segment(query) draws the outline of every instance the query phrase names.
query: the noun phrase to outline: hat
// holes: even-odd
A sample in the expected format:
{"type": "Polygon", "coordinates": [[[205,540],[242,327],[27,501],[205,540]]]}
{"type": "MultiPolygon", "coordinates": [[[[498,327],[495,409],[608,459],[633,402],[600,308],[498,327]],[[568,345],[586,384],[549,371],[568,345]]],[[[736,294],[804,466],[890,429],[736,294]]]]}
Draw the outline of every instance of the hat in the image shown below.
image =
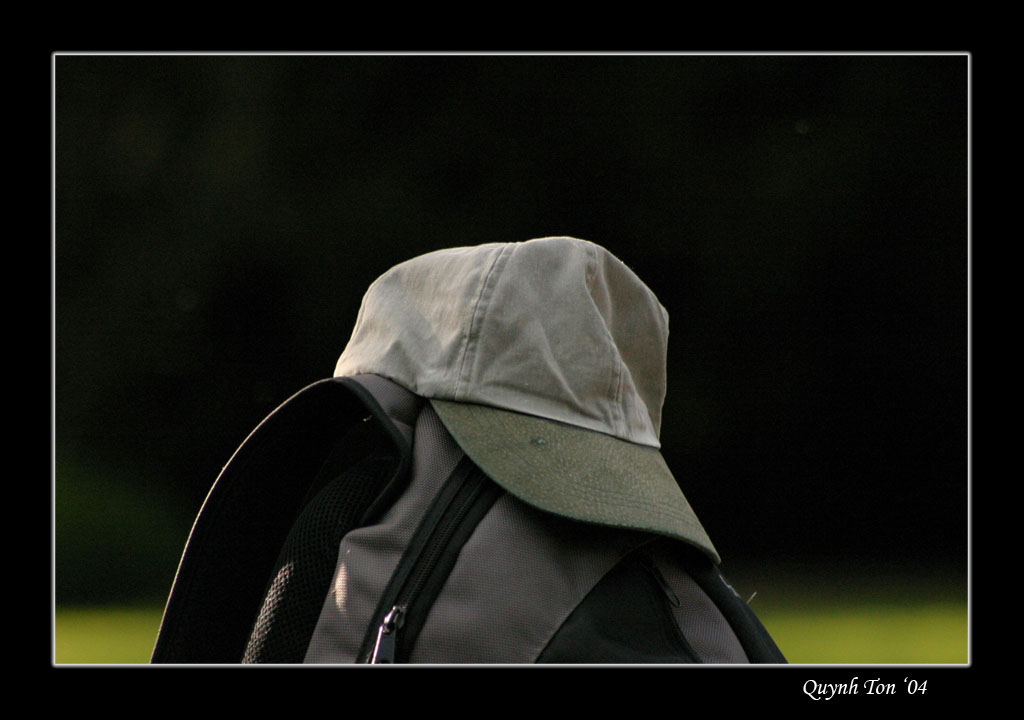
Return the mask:
{"type": "Polygon", "coordinates": [[[392,267],[367,289],[350,340],[336,366],[334,377],[371,373],[383,376],[428,399],[449,431],[471,459],[493,480],[520,499],[543,510],[582,521],[653,532],[689,542],[718,562],[718,554],[660,453],[661,412],[666,388],[668,315],[652,291],[622,262],[599,245],[575,238],[549,237],[518,243],[495,243],[433,251],[392,267]]]}

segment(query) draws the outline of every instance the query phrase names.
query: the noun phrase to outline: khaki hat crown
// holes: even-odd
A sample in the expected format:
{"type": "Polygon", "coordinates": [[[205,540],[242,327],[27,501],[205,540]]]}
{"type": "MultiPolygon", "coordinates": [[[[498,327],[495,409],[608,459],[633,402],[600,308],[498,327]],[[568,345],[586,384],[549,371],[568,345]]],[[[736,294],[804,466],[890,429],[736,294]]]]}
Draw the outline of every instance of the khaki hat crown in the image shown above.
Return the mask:
{"type": "Polygon", "coordinates": [[[627,266],[599,245],[571,237],[546,237],[519,243],[495,243],[439,250],[396,265],[375,281],[365,294],[351,339],[336,365],[335,376],[374,374],[383,376],[430,400],[433,408],[464,451],[498,484],[520,499],[542,510],[585,522],[658,533],[691,543],[718,563],[719,556],[660,453],[661,410],[665,398],[668,314],[652,292],[627,266]]]}

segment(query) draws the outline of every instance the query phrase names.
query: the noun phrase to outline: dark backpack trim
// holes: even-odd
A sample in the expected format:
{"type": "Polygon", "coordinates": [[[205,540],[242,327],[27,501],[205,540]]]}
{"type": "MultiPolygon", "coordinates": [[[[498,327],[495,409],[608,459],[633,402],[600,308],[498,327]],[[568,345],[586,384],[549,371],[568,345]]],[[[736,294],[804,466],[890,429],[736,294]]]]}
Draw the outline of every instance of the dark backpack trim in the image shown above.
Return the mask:
{"type": "Polygon", "coordinates": [[[370,441],[357,444],[363,455],[389,458],[386,470],[375,474],[376,492],[366,493],[367,505],[352,512],[357,525],[387,506],[398,496],[407,477],[411,452],[408,442],[368,391],[351,378],[333,378],[310,385],[280,406],[251,433],[222,471],[206,499],[194,525],[174,581],[152,657],[152,663],[238,663],[242,659],[285,541],[306,503],[335,475],[324,468],[339,440],[365,420],[373,418],[370,441]]]}
{"type": "Polygon", "coordinates": [[[718,567],[702,554],[691,550],[687,547],[679,546],[679,557],[689,574],[712,600],[729,623],[748,657],[750,663],[783,664],[787,661],[767,630],[754,613],[727,581],[718,567]]]}
{"type": "Polygon", "coordinates": [[[664,589],[645,558],[645,550],[641,548],[629,554],[600,581],[566,620],[537,659],[538,663],[666,664],[699,663],[700,659],[681,632],[673,617],[664,589]]]}
{"type": "Polygon", "coordinates": [[[784,664],[786,660],[760,621],[726,581],[719,570],[703,553],[692,547],[672,540],[659,539],[632,552],[601,580],[567,619],[538,658],[538,663],[599,663],[622,664],[653,663],[676,664],[705,662],[684,635],[669,606],[678,600],[653,561],[652,550],[656,547],[666,549],[713,603],[739,642],[747,659],[736,658],[735,662],[784,664]]]}

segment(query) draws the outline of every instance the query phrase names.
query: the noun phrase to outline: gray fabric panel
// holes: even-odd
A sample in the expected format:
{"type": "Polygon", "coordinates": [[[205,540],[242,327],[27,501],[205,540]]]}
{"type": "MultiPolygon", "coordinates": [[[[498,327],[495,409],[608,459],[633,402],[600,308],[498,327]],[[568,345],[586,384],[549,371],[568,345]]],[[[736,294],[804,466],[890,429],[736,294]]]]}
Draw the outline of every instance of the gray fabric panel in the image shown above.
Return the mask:
{"type": "Polygon", "coordinates": [[[653,554],[653,561],[679,600],[679,607],[672,607],[673,613],[682,632],[703,663],[750,663],[748,658],[730,625],[714,603],[692,578],[666,550],[663,546],[659,546],[653,554]]]}
{"type": "Polygon", "coordinates": [[[365,374],[351,377],[367,389],[389,417],[404,435],[407,442],[413,443],[413,431],[421,406],[425,401],[421,398],[393,382],[380,376],[365,374]]]}
{"type": "MultiPolygon", "coordinates": [[[[448,433],[431,407],[425,404],[415,421],[415,427],[410,485],[396,503],[387,511],[378,524],[357,529],[347,534],[340,544],[337,566],[332,584],[305,657],[305,663],[351,663],[356,661],[359,648],[369,628],[378,601],[425,511],[447,477],[464,454],[448,433]]],[[[399,396],[406,391],[380,377],[366,384],[364,375],[359,380],[370,389],[386,409],[404,407],[399,396]]]]}
{"type": "Polygon", "coordinates": [[[561,624],[599,580],[630,550],[648,539],[638,533],[582,524],[539,511],[508,494],[499,499],[464,547],[458,561],[426,621],[409,660],[415,663],[494,663],[513,664],[534,662],[561,624]],[[528,583],[520,584],[519,578],[528,578],[528,583]]]}

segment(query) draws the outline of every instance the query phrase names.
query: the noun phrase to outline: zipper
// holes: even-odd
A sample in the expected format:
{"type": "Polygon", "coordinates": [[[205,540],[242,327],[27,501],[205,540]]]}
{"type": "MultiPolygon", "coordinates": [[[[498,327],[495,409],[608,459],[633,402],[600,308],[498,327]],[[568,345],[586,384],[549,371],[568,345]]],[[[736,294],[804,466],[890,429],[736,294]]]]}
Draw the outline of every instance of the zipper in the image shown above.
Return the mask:
{"type": "Polygon", "coordinates": [[[398,662],[400,652],[408,651],[419,632],[428,611],[452,568],[462,544],[502,491],[467,456],[460,462],[446,482],[413,537],[382,597],[382,602],[376,615],[379,619],[364,642],[364,648],[373,640],[364,662],[372,664],[389,664],[398,662]]]}

